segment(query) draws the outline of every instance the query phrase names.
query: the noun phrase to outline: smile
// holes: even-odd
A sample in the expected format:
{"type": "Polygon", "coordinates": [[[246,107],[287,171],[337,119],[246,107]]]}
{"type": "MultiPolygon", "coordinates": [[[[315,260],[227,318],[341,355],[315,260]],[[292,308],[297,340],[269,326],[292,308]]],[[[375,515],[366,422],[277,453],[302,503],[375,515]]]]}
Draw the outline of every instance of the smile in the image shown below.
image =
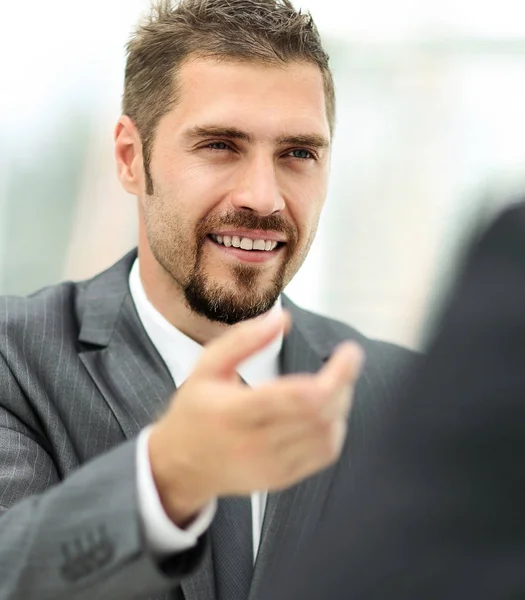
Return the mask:
{"type": "Polygon", "coordinates": [[[257,239],[253,239],[246,237],[223,235],[225,236],[211,234],[209,237],[216,243],[224,246],[228,248],[232,247],[241,249],[247,251],[259,251],[270,252],[276,249],[279,245],[283,245],[283,243],[271,240],[257,239]]]}
{"type": "Polygon", "coordinates": [[[220,236],[212,234],[208,236],[208,243],[221,253],[226,258],[244,263],[257,264],[261,265],[273,262],[276,258],[281,255],[281,251],[284,247],[286,243],[269,240],[254,240],[249,238],[237,236],[220,236]]]}

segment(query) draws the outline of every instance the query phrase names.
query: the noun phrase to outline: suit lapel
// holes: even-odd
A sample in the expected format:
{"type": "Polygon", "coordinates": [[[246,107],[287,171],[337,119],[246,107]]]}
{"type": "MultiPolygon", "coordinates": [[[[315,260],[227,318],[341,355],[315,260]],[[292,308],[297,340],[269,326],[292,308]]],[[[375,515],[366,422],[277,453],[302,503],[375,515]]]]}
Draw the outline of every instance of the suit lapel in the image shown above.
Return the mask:
{"type": "Polygon", "coordinates": [[[211,550],[211,545],[209,542],[206,547],[205,554],[201,566],[190,576],[182,580],[181,586],[184,593],[185,600],[216,600],[214,572],[211,550]]]}
{"type": "Polygon", "coordinates": [[[152,344],[142,326],[129,291],[127,280],[132,261],[124,259],[114,267],[89,283],[86,290],[80,340],[82,347],[80,357],[93,380],[118,421],[126,438],[134,438],[141,429],[155,420],[161,413],[174,390],[173,382],[167,368],[152,344]]]}
{"type": "MultiPolygon", "coordinates": [[[[273,568],[282,562],[285,556],[296,549],[315,527],[321,514],[333,476],[334,466],[284,491],[269,494],[263,524],[261,542],[256,562],[249,600],[255,600],[259,595],[262,583],[271,580],[273,568]]],[[[330,354],[330,345],[325,346],[322,340],[316,339],[315,332],[309,331],[309,324],[302,312],[283,297],[283,306],[292,312],[293,326],[291,331],[284,341],[281,359],[281,373],[286,374],[301,372],[316,373],[330,354]]]]}
{"type": "MultiPolygon", "coordinates": [[[[132,252],[113,267],[88,283],[79,302],[81,314],[81,328],[79,338],[82,348],[80,358],[120,425],[125,439],[131,439],[160,416],[175,390],[172,378],[165,364],[148,337],[140,321],[129,291],[128,276],[137,252],[132,252]]],[[[182,581],[182,588],[186,600],[214,600],[215,596],[213,567],[208,543],[202,566],[193,574],[182,581]]]]}

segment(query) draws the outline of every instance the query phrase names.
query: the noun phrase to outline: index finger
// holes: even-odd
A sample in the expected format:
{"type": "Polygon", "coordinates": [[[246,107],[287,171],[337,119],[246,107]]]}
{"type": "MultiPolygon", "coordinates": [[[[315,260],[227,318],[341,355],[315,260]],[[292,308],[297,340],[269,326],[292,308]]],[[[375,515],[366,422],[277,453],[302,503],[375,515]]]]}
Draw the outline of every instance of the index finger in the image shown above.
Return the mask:
{"type": "Polygon", "coordinates": [[[228,377],[234,374],[239,364],[266,346],[280,334],[284,334],[289,327],[291,321],[290,312],[284,310],[280,311],[274,311],[260,318],[242,322],[234,325],[225,333],[210,343],[203,354],[196,367],[194,372],[209,377],[228,377]]]}
{"type": "Polygon", "coordinates": [[[353,386],[357,381],[361,372],[365,357],[363,349],[355,342],[344,342],[338,346],[328,360],[318,372],[318,383],[324,388],[328,390],[336,390],[344,386],[353,386]]]}

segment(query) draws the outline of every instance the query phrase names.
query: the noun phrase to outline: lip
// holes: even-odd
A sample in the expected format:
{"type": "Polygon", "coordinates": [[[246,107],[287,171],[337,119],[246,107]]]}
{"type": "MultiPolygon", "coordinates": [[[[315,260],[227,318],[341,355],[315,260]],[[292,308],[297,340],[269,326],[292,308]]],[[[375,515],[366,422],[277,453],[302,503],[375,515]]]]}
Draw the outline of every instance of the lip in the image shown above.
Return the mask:
{"type": "Polygon", "coordinates": [[[228,258],[237,260],[244,263],[261,264],[268,263],[276,258],[281,253],[283,246],[279,247],[272,251],[268,251],[256,250],[248,251],[233,247],[227,247],[215,242],[209,238],[206,238],[206,242],[214,247],[228,258]]]}
{"type": "Polygon", "coordinates": [[[215,231],[210,233],[210,235],[246,237],[253,240],[259,240],[274,241],[284,243],[286,242],[286,238],[281,234],[274,232],[259,230],[244,230],[226,230],[217,232],[215,231]]]}

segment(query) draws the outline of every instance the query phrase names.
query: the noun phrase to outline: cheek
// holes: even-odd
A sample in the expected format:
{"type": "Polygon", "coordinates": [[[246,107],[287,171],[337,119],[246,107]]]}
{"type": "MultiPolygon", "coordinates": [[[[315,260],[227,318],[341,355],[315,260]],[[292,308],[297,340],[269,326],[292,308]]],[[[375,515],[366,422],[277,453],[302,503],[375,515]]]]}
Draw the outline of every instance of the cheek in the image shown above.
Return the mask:
{"type": "Polygon", "coordinates": [[[302,243],[313,235],[317,228],[322,208],[324,204],[324,200],[313,198],[306,198],[302,197],[296,202],[289,206],[289,210],[291,217],[298,228],[299,236],[302,240],[302,243]]]}
{"type": "Polygon", "coordinates": [[[164,192],[184,215],[186,219],[199,220],[205,217],[221,199],[220,191],[223,186],[217,176],[208,169],[200,168],[190,164],[188,165],[181,165],[176,169],[172,168],[165,174],[164,183],[164,192]]]}
{"type": "Polygon", "coordinates": [[[288,179],[283,187],[283,191],[287,202],[287,210],[299,230],[300,237],[304,238],[310,236],[312,229],[316,229],[326,199],[327,191],[327,174],[325,168],[307,173],[302,173],[296,177],[288,179]]]}

